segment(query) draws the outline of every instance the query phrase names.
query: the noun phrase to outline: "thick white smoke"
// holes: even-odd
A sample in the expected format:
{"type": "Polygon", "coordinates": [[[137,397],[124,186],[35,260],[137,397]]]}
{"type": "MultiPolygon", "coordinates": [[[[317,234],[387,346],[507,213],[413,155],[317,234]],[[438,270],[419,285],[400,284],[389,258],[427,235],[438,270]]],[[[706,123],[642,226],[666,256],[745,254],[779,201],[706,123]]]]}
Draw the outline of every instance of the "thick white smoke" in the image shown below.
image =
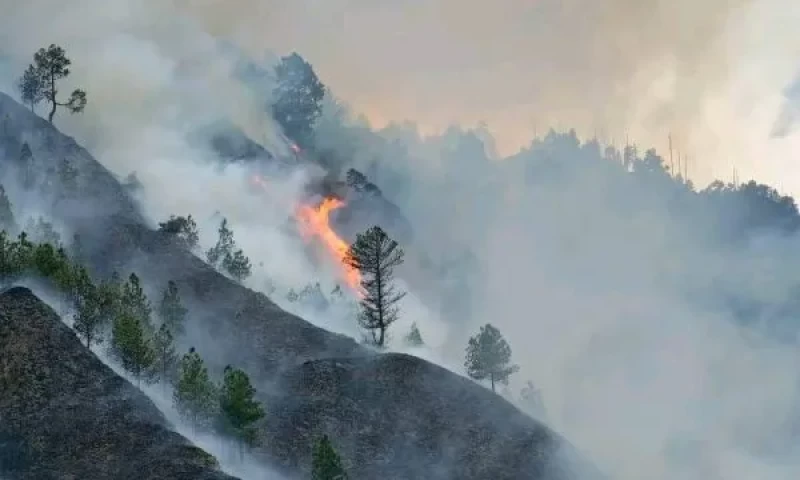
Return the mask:
{"type": "MultiPolygon", "coordinates": [[[[338,94],[377,121],[419,117],[422,131],[440,130],[453,121],[487,121],[504,151],[521,144],[550,125],[572,126],[620,145],[625,137],[664,148],[669,131],[682,152],[690,154],[692,178],[726,177],[735,164],[742,179],[752,175],[798,193],[791,156],[799,137],[770,138],[785,103],[782,90],[796,74],[798,4],[784,0],[690,2],[653,0],[500,2],[435,1],[422,3],[345,1],[311,2],[81,0],[67,4],[46,0],[0,0],[1,85],[7,89],[35,49],[53,42],[63,45],[74,60],[73,75],[63,91],[79,85],[88,90],[90,105],[81,117],[58,116],[58,126],[74,135],[119,176],[135,170],[145,187],[144,208],[154,221],[189,212],[200,220],[204,245],[213,243],[215,211],[230,217],[237,241],[257,265],[250,286],[260,290],[267,275],[299,288],[315,275],[301,249],[278,231],[304,180],[275,184],[275,194],[247,192],[245,173],[234,166],[221,173],[203,161],[210,153],[186,141],[185,133],[212,120],[228,119],[276,153],[285,153],[274,123],[263,114],[264,101],[231,77],[237,61],[235,50],[220,48],[226,39],[260,60],[265,49],[301,51],[338,94]]],[[[355,141],[354,165],[365,166],[371,157],[398,160],[393,166],[411,176],[411,186],[395,196],[412,219],[423,249],[443,255],[457,246],[473,252],[484,276],[483,289],[470,299],[472,323],[441,324],[411,303],[394,335],[401,336],[413,318],[437,349],[420,353],[458,371],[467,335],[489,320],[506,333],[522,370],[517,381],[531,378],[542,389],[550,422],[614,478],[754,478],[771,479],[796,478],[800,470],[784,422],[793,416],[798,391],[792,368],[800,359],[794,341],[781,344],[733,326],[728,319],[685,302],[686,289],[722,278],[766,270],[772,278],[755,277],[745,285],[758,299],[786,295],[781,286],[798,270],[790,253],[794,242],[765,239],[765,246],[732,255],[689,244],[657,213],[630,218],[591,201],[603,187],[589,171],[562,191],[526,192],[523,184],[505,185],[521,197],[520,206],[482,210],[491,201],[493,174],[482,145],[452,153],[456,131],[423,141],[399,126],[382,134],[399,142],[380,142],[363,126],[347,141],[355,141]],[[457,182],[442,173],[458,170],[457,182]]],[[[334,330],[355,334],[342,315],[334,320],[305,314],[334,330]]],[[[336,146],[341,130],[325,140],[336,146]]]]}

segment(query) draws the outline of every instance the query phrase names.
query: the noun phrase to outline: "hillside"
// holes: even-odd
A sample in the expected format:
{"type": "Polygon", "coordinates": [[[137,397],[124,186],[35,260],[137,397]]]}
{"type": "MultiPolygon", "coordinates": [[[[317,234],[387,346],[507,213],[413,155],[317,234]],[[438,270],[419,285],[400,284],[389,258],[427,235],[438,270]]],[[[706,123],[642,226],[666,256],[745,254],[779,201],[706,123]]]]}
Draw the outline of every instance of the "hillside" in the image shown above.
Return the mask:
{"type": "Polygon", "coordinates": [[[0,293],[0,476],[9,480],[25,479],[38,480],[74,478],[83,480],[116,479],[233,480],[215,468],[216,460],[173,431],[161,413],[143,393],[115,373],[82,345],[74,334],[58,317],[55,312],[25,288],[16,287],[0,293]]]}
{"type": "MultiPolygon", "coordinates": [[[[190,310],[188,332],[182,346],[200,345],[212,371],[232,363],[244,369],[254,380],[268,412],[261,429],[266,439],[259,455],[292,471],[307,469],[314,433],[327,432],[342,449],[345,463],[351,467],[353,479],[516,479],[564,478],[556,466],[556,453],[568,445],[548,428],[523,415],[504,400],[480,386],[422,360],[404,355],[375,355],[347,337],[328,332],[280,309],[269,299],[230,280],[145,225],[136,208],[114,177],[71,139],[6,96],[0,94],[0,118],[4,118],[0,147],[6,156],[4,179],[9,180],[9,162],[24,142],[30,146],[37,169],[44,171],[66,159],[77,168],[79,188],[66,195],[57,188],[41,191],[41,196],[54,197],[52,215],[78,234],[81,240],[81,256],[97,275],[135,271],[153,291],[161,289],[168,280],[176,281],[190,310]]],[[[69,435],[71,424],[52,432],[53,439],[69,435]]]]}

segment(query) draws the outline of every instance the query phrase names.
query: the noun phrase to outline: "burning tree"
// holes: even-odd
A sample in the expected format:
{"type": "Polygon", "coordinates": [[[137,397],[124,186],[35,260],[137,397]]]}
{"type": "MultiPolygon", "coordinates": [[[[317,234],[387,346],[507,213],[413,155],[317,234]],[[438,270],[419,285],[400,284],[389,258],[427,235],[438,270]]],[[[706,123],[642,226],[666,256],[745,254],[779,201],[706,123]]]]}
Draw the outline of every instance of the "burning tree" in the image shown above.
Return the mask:
{"type": "Polygon", "coordinates": [[[357,235],[357,239],[348,251],[345,261],[361,273],[361,287],[363,296],[360,301],[361,311],[358,318],[359,324],[371,334],[372,343],[379,347],[384,347],[388,327],[398,319],[398,308],[396,304],[405,296],[407,292],[398,291],[393,284],[393,268],[403,263],[404,253],[396,241],[392,240],[379,226],[373,226],[365,232],[357,235]]]}
{"type": "Polygon", "coordinates": [[[52,106],[47,119],[52,122],[58,106],[65,107],[72,113],[78,113],[83,111],[87,103],[86,92],[80,89],[74,90],[66,103],[58,103],[56,82],[70,75],[71,60],[66,55],[64,49],[52,43],[47,49],[41,48],[34,56],[34,63],[30,65],[19,80],[17,85],[24,103],[28,104],[32,110],[41,101],[47,101],[52,106]]]}

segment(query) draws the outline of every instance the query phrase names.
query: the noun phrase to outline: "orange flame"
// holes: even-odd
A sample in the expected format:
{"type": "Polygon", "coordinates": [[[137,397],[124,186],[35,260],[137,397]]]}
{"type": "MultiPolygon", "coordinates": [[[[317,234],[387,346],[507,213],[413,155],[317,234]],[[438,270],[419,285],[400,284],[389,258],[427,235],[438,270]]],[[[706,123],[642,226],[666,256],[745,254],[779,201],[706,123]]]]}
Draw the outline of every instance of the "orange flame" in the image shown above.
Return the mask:
{"type": "Polygon", "coordinates": [[[344,206],[344,201],[334,198],[325,198],[316,209],[307,205],[300,205],[297,210],[297,217],[299,221],[301,233],[306,240],[316,237],[320,239],[325,248],[338,263],[344,282],[357,293],[361,295],[361,275],[359,271],[347,263],[349,246],[331,227],[329,223],[330,212],[344,206]]]}

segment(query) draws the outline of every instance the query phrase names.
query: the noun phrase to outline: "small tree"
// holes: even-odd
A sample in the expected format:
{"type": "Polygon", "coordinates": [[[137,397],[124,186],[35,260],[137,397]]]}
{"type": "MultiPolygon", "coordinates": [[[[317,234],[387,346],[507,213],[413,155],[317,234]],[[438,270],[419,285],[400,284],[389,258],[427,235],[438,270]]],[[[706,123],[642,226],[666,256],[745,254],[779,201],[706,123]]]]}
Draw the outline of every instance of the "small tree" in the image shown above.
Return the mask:
{"type": "Polygon", "coordinates": [[[41,48],[34,56],[34,63],[30,65],[18,82],[18,88],[25,103],[33,107],[42,100],[46,101],[52,106],[47,119],[52,122],[58,106],[65,107],[72,113],[78,113],[83,111],[87,103],[86,93],[80,89],[74,90],[66,103],[60,103],[57,99],[58,91],[56,87],[56,82],[69,76],[71,60],[67,58],[64,49],[52,43],[47,49],[41,48]]]}
{"type": "Polygon", "coordinates": [[[127,282],[123,285],[121,295],[121,308],[123,313],[126,313],[136,318],[146,333],[150,334],[154,331],[151,318],[152,310],[150,303],[142,288],[139,277],[135,273],[131,273],[127,282]]]}
{"type": "Polygon", "coordinates": [[[314,125],[322,110],[322,100],[325,95],[325,87],[319,79],[310,64],[297,53],[293,53],[288,56],[282,57],[280,62],[275,68],[275,74],[277,82],[273,94],[274,102],[272,106],[272,112],[275,119],[283,128],[286,135],[300,146],[306,147],[310,145],[314,125]]]}
{"type": "Polygon", "coordinates": [[[413,322],[410,329],[409,333],[405,337],[406,344],[413,347],[420,347],[424,345],[424,342],[421,335],[416,322],[413,322]]]}
{"type": "Polygon", "coordinates": [[[16,222],[12,210],[12,205],[7,195],[4,187],[0,184],[0,228],[7,231],[15,231],[17,228],[16,222]]]}
{"type": "Polygon", "coordinates": [[[180,246],[188,250],[193,250],[197,245],[199,240],[199,236],[195,220],[189,215],[185,217],[172,215],[166,222],[159,223],[159,231],[172,236],[180,246]]]}
{"type": "Polygon", "coordinates": [[[224,372],[224,377],[219,399],[220,415],[221,426],[223,430],[237,439],[240,443],[240,451],[243,455],[243,445],[254,445],[257,441],[257,432],[254,427],[254,423],[264,417],[265,413],[260,403],[254,398],[256,391],[251,384],[250,379],[244,371],[227,366],[224,372]]]}
{"type": "Polygon", "coordinates": [[[184,324],[188,311],[183,305],[181,301],[177,284],[173,281],[169,281],[166,288],[163,293],[161,302],[158,307],[158,314],[162,322],[170,331],[179,336],[183,335],[185,327],[184,324]]]}
{"type": "Polygon", "coordinates": [[[18,166],[18,180],[25,190],[31,190],[35,185],[37,180],[33,154],[29,145],[26,141],[21,148],[18,166]]]}
{"type": "Polygon", "coordinates": [[[176,408],[183,417],[191,421],[194,427],[201,426],[207,427],[215,412],[216,402],[216,389],[200,356],[193,347],[182,358],[179,365],[178,377],[173,396],[173,401],[176,408]]]}
{"type": "Polygon", "coordinates": [[[42,80],[38,74],[37,68],[30,64],[23,74],[17,82],[17,88],[19,92],[22,103],[28,105],[33,113],[35,110],[35,106],[43,100],[44,100],[44,89],[41,83],[42,80]]]}
{"type": "Polygon", "coordinates": [[[159,377],[165,381],[173,379],[177,361],[177,357],[175,352],[174,339],[172,334],[166,324],[162,324],[157,332],[153,335],[153,347],[155,354],[155,370],[159,377]]]}
{"type": "Polygon", "coordinates": [[[218,267],[221,261],[231,254],[232,256],[235,245],[233,238],[233,233],[228,226],[227,219],[223,218],[218,231],[219,236],[216,245],[207,251],[206,255],[208,263],[214,267],[218,267]]]}
{"type": "Polygon", "coordinates": [[[112,332],[112,353],[120,362],[123,368],[131,374],[140,385],[142,379],[150,380],[152,369],[156,359],[155,353],[140,318],[128,311],[123,313],[115,320],[112,332]]]}
{"type": "Polygon", "coordinates": [[[323,435],[317,442],[314,447],[312,455],[312,480],[347,480],[347,476],[342,465],[341,459],[335,450],[327,435],[323,435]]]}
{"type": "Polygon", "coordinates": [[[361,327],[369,331],[372,339],[372,343],[379,347],[383,347],[385,342],[387,328],[398,319],[398,309],[396,305],[407,293],[397,290],[393,283],[394,268],[402,264],[404,253],[396,241],[392,240],[380,227],[375,226],[363,233],[357,235],[357,239],[350,248],[346,257],[346,261],[350,266],[359,270],[362,276],[361,285],[364,294],[360,302],[361,310],[358,319],[361,327]]]}
{"type": "Polygon", "coordinates": [[[469,339],[466,355],[465,367],[469,376],[477,380],[489,379],[494,392],[496,382],[507,384],[509,376],[519,370],[518,365],[511,365],[511,348],[498,330],[490,324],[485,324],[477,335],[469,339]]]}
{"type": "Polygon", "coordinates": [[[58,176],[61,187],[61,195],[66,196],[73,196],[78,190],[78,171],[72,163],[66,159],[64,159],[59,163],[58,176]]]}
{"type": "Polygon", "coordinates": [[[75,307],[74,328],[79,336],[83,338],[88,349],[93,343],[101,343],[102,339],[101,334],[101,330],[105,319],[101,310],[101,298],[97,288],[90,281],[80,280],[81,285],[77,289],[78,293],[75,299],[75,307]]]}
{"type": "Polygon", "coordinates": [[[222,261],[222,268],[237,281],[241,283],[244,280],[251,275],[252,266],[248,257],[244,255],[243,250],[239,249],[232,253],[234,254],[226,253],[226,254],[222,261]]]}

